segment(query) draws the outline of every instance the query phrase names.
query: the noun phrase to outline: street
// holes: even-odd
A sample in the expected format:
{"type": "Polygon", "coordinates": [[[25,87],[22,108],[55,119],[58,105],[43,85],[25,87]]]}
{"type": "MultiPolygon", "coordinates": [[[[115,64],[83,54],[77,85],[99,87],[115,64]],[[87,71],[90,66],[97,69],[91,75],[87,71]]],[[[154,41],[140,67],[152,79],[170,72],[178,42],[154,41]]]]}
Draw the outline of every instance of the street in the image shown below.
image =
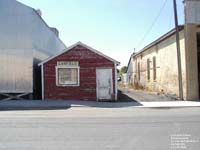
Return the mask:
{"type": "Polygon", "coordinates": [[[200,107],[180,108],[167,108],[163,109],[157,108],[158,109],[144,108],[108,108],[75,107],[71,108],[58,110],[43,110],[9,111],[0,111],[0,149],[7,150],[42,150],[46,149],[51,150],[67,150],[65,149],[74,150],[80,149],[87,150],[103,150],[107,149],[112,150],[125,150],[146,149],[151,150],[186,149],[199,150],[200,146],[200,107]]]}

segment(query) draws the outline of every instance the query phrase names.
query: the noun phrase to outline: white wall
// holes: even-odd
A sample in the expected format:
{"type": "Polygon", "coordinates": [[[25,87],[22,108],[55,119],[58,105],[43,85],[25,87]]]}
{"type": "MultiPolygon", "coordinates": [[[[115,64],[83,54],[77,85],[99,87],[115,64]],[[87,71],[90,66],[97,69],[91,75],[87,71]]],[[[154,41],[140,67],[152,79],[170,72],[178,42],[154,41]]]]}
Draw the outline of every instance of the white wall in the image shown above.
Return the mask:
{"type": "MultiPolygon", "coordinates": [[[[154,91],[167,93],[173,95],[179,95],[178,82],[178,78],[177,57],[177,53],[175,39],[175,35],[174,35],[170,37],[152,47],[145,51],[135,57],[134,56],[134,61],[135,65],[134,69],[136,73],[135,74],[137,77],[137,81],[139,85],[140,86],[147,89],[151,91],[154,91]],[[157,77],[155,81],[153,78],[153,59],[154,55],[156,58],[156,75],[157,77]],[[147,59],[151,60],[150,67],[150,80],[147,79],[147,59]],[[138,71],[136,65],[137,67],[138,61],[140,64],[140,79],[138,82],[138,71]]],[[[186,90],[185,59],[185,44],[184,35],[184,31],[183,29],[180,33],[181,58],[182,62],[182,71],[183,81],[184,97],[185,95],[186,90]]]]}
{"type": "Polygon", "coordinates": [[[126,75],[127,80],[128,84],[132,84],[133,82],[132,83],[133,79],[133,70],[134,72],[133,67],[133,61],[132,56],[131,54],[131,58],[130,58],[127,70],[126,75]]]}

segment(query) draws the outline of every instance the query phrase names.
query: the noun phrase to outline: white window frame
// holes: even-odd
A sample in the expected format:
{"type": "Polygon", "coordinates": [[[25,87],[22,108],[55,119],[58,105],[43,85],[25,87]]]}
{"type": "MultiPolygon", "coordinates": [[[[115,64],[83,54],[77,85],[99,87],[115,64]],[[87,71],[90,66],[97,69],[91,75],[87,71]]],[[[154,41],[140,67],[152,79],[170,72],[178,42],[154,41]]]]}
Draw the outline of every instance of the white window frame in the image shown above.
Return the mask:
{"type": "Polygon", "coordinates": [[[80,67],[78,66],[56,66],[56,86],[63,87],[76,87],[80,86],[80,67]],[[78,70],[77,74],[78,72],[78,83],[76,84],[59,84],[58,79],[59,79],[58,76],[58,69],[77,69],[78,70]]]}

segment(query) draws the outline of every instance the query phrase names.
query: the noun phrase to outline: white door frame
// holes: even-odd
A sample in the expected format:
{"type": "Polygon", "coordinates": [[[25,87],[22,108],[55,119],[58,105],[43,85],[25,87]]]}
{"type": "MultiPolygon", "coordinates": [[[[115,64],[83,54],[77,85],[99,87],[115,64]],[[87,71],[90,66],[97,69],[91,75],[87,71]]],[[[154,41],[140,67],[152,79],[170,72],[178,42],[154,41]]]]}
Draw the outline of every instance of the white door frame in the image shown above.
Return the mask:
{"type": "Polygon", "coordinates": [[[115,101],[117,101],[118,93],[118,87],[117,74],[117,64],[115,62],[114,66],[114,70],[115,76],[114,75],[115,79],[114,77],[115,87],[115,101]]]}
{"type": "Polygon", "coordinates": [[[97,81],[98,77],[97,70],[102,70],[100,69],[104,70],[102,69],[107,69],[111,70],[111,77],[110,75],[111,81],[111,97],[112,99],[113,91],[113,69],[110,67],[97,67],[96,70],[96,100],[99,101],[98,91],[99,93],[98,88],[98,79],[97,81]]]}

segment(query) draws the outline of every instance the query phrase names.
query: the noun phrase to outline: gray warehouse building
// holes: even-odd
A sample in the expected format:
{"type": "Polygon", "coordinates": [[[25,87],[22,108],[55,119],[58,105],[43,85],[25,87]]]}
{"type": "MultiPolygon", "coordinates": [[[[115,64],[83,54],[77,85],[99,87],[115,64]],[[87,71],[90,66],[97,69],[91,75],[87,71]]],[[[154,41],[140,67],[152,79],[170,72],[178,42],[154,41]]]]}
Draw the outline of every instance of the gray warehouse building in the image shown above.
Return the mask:
{"type": "Polygon", "coordinates": [[[37,64],[47,58],[61,51],[66,48],[65,44],[59,39],[58,34],[58,30],[54,28],[49,27],[41,17],[41,11],[34,9],[19,2],[15,0],[0,0],[0,18],[1,22],[0,29],[0,99],[6,99],[4,100],[15,99],[21,99],[25,97],[31,98],[38,99],[40,98],[41,78],[40,69],[37,64]]]}

